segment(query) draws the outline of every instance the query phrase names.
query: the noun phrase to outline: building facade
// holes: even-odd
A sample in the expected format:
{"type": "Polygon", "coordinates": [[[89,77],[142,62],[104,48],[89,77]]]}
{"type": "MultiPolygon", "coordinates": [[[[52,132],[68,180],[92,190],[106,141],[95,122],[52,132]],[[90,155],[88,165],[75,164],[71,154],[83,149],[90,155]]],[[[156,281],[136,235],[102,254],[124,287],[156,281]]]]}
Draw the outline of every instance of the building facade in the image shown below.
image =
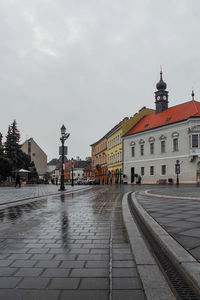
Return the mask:
{"type": "Polygon", "coordinates": [[[22,144],[21,149],[23,152],[29,155],[31,159],[35,164],[36,169],[38,173],[38,175],[42,176],[43,175],[47,172],[47,156],[46,154],[39,146],[34,140],[35,139],[31,138],[27,140],[22,144]]]}
{"type": "Polygon", "coordinates": [[[118,124],[108,133],[107,138],[107,168],[108,182],[111,183],[121,183],[122,179],[122,122],[124,121],[122,121],[118,124]]]}
{"type": "Polygon", "coordinates": [[[91,155],[92,153],[91,160],[91,169],[93,173],[95,178],[99,180],[101,184],[106,183],[106,179],[107,163],[107,137],[105,134],[105,136],[96,142],[91,145],[91,155]]]}
{"type": "Polygon", "coordinates": [[[136,125],[131,128],[123,138],[124,148],[124,171],[127,183],[135,183],[135,175],[141,175],[143,183],[166,183],[177,182],[177,176],[180,183],[192,183],[199,182],[200,178],[200,103],[194,100],[194,95],[192,92],[192,101],[184,103],[168,108],[168,93],[166,90],[166,84],[162,79],[162,72],[160,80],[156,86],[157,90],[155,93],[156,112],[150,114],[141,119],[136,125]],[[177,174],[176,164],[177,160],[180,167],[180,174],[177,174]]]}

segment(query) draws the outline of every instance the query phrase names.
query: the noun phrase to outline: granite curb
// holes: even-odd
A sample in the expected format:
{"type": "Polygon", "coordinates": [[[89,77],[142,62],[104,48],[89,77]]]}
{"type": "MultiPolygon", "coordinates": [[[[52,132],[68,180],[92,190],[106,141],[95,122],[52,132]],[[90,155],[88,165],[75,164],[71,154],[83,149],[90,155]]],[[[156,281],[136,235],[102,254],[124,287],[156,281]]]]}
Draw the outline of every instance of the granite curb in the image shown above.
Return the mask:
{"type": "Polygon", "coordinates": [[[137,212],[140,216],[145,224],[153,235],[167,252],[169,256],[173,261],[176,265],[179,270],[184,273],[187,278],[196,289],[200,290],[200,263],[184,248],[170,235],[157,223],[137,201],[135,193],[132,193],[132,200],[135,208],[137,212]]]}
{"type": "Polygon", "coordinates": [[[167,282],[159,268],[155,260],[147,246],[135,222],[129,209],[127,198],[128,199],[129,192],[124,195],[122,201],[122,211],[124,223],[126,228],[133,255],[134,256],[138,272],[140,276],[143,286],[146,297],[149,300],[154,300],[159,299],[168,300],[175,299],[175,298],[167,282]]]}

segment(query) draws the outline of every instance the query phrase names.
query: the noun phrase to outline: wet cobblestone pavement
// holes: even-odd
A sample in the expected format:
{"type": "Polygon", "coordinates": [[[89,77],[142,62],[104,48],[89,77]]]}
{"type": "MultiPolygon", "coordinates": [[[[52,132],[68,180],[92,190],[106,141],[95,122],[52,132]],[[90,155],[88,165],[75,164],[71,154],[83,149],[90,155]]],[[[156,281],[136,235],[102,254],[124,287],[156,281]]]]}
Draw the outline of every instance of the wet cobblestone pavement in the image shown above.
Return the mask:
{"type": "MultiPolygon", "coordinates": [[[[59,194],[59,185],[47,184],[39,184],[37,185],[27,185],[20,187],[22,188],[9,187],[5,187],[1,186],[0,189],[0,205],[5,202],[8,203],[10,202],[28,198],[31,198],[43,196],[54,194],[59,194]]],[[[71,185],[67,185],[65,190],[69,191],[73,189],[71,185]]],[[[75,186],[74,189],[81,188],[81,186],[75,186]]]]}
{"type": "MultiPolygon", "coordinates": [[[[200,262],[200,200],[181,199],[167,198],[156,198],[137,194],[136,197],[139,202],[145,209],[162,227],[200,262]]],[[[200,185],[181,185],[177,187],[177,186],[148,187],[147,189],[152,193],[169,196],[171,195],[181,197],[200,197],[200,185]]]]}
{"type": "Polygon", "coordinates": [[[0,239],[0,299],[12,300],[25,299],[35,299],[62,300],[67,299],[80,300],[129,299],[146,299],[141,285],[123,223],[121,209],[121,201],[124,191],[134,189],[131,187],[101,186],[70,195],[49,196],[31,203],[0,210],[0,221],[1,230],[0,239]]]}

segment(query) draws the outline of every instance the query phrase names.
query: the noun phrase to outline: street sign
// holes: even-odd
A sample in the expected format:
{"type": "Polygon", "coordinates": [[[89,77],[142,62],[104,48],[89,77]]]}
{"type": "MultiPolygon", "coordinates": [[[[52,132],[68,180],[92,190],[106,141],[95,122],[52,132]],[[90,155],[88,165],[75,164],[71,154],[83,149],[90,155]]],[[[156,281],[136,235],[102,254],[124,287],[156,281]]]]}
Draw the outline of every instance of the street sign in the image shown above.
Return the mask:
{"type": "MultiPolygon", "coordinates": [[[[64,146],[64,155],[67,155],[68,153],[68,147],[66,146],[64,146]]],[[[59,155],[62,155],[62,146],[60,146],[59,149],[59,155]]]]}

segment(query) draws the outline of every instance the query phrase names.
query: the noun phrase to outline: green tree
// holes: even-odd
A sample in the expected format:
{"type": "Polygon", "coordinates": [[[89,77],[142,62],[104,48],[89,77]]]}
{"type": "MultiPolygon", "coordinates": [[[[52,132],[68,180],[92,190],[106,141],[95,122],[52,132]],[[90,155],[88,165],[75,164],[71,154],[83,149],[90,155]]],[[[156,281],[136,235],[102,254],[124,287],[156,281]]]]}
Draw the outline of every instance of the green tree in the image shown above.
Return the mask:
{"type": "Polygon", "coordinates": [[[1,132],[0,133],[0,157],[2,157],[4,153],[3,139],[3,136],[1,132]]]}
{"type": "Polygon", "coordinates": [[[7,158],[11,160],[13,169],[17,169],[19,164],[20,164],[19,157],[19,152],[21,151],[19,143],[20,139],[20,134],[18,129],[17,128],[17,124],[15,119],[12,124],[8,126],[8,132],[6,137],[5,148],[5,153],[7,158]]]}
{"type": "Polygon", "coordinates": [[[4,157],[0,157],[0,182],[3,181],[5,181],[7,178],[8,177],[11,175],[12,165],[9,159],[8,159],[4,157]]]}

